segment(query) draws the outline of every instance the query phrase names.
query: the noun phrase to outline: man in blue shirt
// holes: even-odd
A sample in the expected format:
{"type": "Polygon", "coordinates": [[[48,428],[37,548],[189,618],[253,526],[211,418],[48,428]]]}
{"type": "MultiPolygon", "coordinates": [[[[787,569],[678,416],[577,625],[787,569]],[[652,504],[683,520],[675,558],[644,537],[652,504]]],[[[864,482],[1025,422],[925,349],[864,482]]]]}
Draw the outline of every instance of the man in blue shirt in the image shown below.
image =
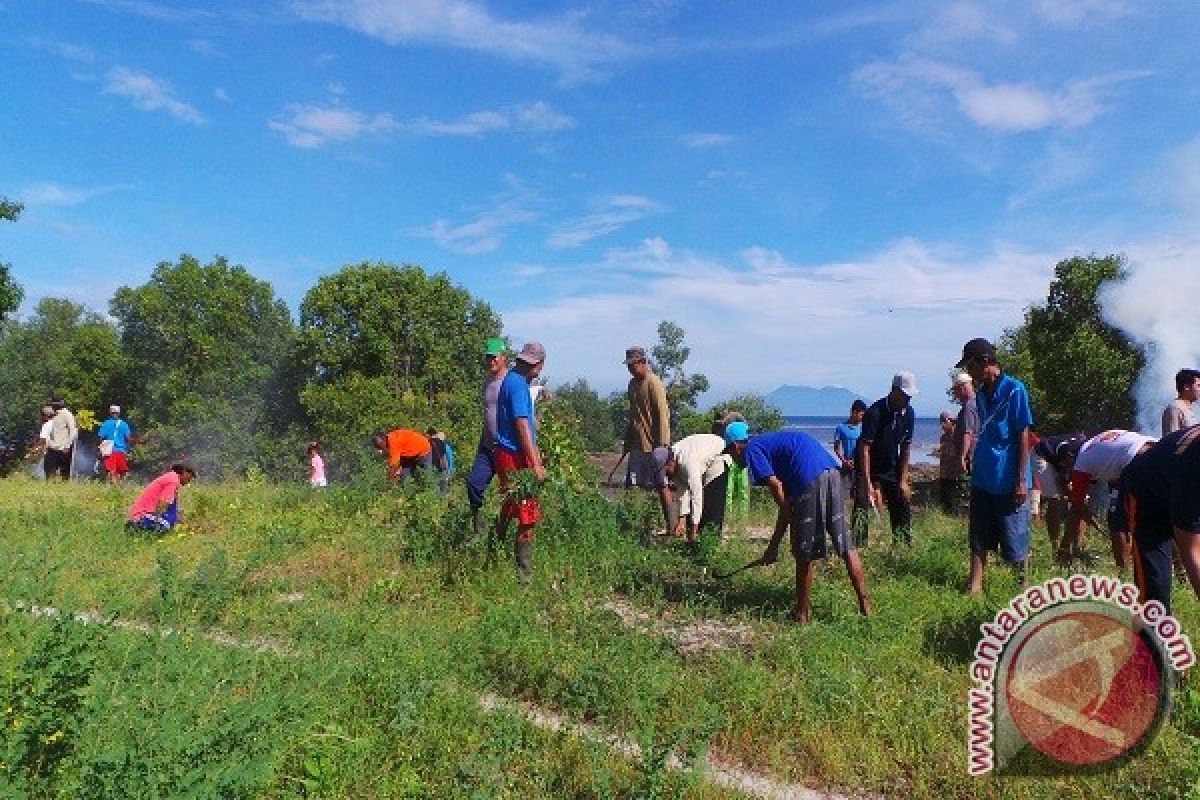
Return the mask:
{"type": "Polygon", "coordinates": [[[543,515],[537,497],[525,494],[515,484],[514,473],[531,469],[538,483],[545,481],[545,472],[537,439],[537,428],[529,382],[540,374],[545,360],[545,349],[539,342],[528,342],[517,355],[515,364],[502,380],[497,397],[497,422],[495,464],[499,486],[505,497],[497,525],[496,540],[502,540],[506,535],[510,520],[517,519],[518,527],[515,545],[515,558],[520,582],[528,584],[532,579],[532,550],[533,528],[543,515]]]}
{"type": "Polygon", "coordinates": [[[111,482],[115,485],[120,484],[129,471],[128,454],[136,438],[128,422],[121,418],[121,407],[112,404],[109,408],[109,418],[100,425],[97,431],[100,442],[98,448],[100,457],[111,482]]]}
{"type": "Polygon", "coordinates": [[[799,431],[782,431],[751,436],[746,422],[736,421],[726,426],[725,435],[729,453],[735,461],[746,468],[751,481],[769,488],[779,510],[772,539],[760,560],[761,565],[777,562],[783,534],[790,529],[792,552],[796,562],[796,604],[792,619],[804,625],[811,621],[811,590],[814,574],[812,562],[827,557],[826,534],[836,553],[845,561],[861,612],[869,616],[871,612],[864,571],[847,529],[842,485],[837,462],[813,436],[799,431]]]}
{"type": "MultiPolygon", "coordinates": [[[[855,500],[855,519],[860,519],[865,513],[877,488],[881,491],[888,510],[894,543],[911,544],[912,494],[909,478],[910,449],[914,431],[915,415],[910,401],[918,392],[912,372],[899,372],[894,376],[889,394],[872,405],[864,417],[858,450],[860,480],[855,500]]],[[[855,531],[859,538],[855,545],[866,546],[866,525],[855,531]]]]}
{"type": "Polygon", "coordinates": [[[1032,484],[1030,431],[1033,421],[1028,392],[1023,383],[1005,374],[998,363],[994,346],[987,339],[977,338],[966,343],[957,367],[966,369],[973,381],[981,387],[975,396],[981,425],[973,457],[969,520],[971,559],[968,593],[975,595],[982,593],[987,551],[998,550],[1002,558],[1019,569],[1023,585],[1026,580],[1030,533],[1028,497],[1032,484]]]}

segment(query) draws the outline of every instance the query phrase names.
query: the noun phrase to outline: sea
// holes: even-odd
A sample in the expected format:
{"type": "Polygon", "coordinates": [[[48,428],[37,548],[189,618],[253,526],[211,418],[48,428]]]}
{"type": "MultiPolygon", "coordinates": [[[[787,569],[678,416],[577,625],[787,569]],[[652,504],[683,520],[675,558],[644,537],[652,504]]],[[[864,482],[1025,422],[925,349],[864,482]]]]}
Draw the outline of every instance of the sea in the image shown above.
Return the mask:
{"type": "MultiPolygon", "coordinates": [[[[915,419],[913,443],[910,452],[911,463],[938,463],[935,451],[940,438],[940,424],[937,418],[919,418],[915,419]]],[[[836,426],[845,421],[845,417],[799,416],[785,416],[785,429],[801,430],[817,438],[832,452],[832,444],[836,426]]]]}

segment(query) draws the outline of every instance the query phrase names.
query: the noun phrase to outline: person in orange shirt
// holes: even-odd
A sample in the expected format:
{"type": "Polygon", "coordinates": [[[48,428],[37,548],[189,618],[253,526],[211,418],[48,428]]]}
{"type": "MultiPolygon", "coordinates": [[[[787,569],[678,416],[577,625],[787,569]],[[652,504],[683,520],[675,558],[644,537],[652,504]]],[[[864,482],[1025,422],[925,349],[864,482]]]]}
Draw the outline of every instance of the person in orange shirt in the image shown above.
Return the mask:
{"type": "Polygon", "coordinates": [[[399,428],[391,431],[386,434],[380,433],[373,437],[374,447],[387,458],[387,478],[392,481],[402,481],[412,477],[416,468],[430,469],[432,465],[432,445],[425,435],[415,429],[399,428]]]}

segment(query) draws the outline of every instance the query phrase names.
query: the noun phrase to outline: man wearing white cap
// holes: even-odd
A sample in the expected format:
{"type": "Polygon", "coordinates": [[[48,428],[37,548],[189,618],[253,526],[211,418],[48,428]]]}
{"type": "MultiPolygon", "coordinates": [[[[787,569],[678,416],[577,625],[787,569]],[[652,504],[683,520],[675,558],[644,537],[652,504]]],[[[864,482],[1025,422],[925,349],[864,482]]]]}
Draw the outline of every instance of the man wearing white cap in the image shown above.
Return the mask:
{"type": "MultiPolygon", "coordinates": [[[[862,476],[855,500],[856,517],[870,507],[869,499],[876,488],[881,489],[888,509],[894,544],[911,544],[912,493],[909,478],[910,450],[914,430],[915,416],[910,401],[918,392],[913,372],[899,372],[893,377],[890,394],[871,405],[864,418],[858,448],[862,476]]],[[[861,541],[855,543],[859,547],[867,545],[865,531],[859,530],[861,541]]]]}
{"type": "Polygon", "coordinates": [[[106,471],[113,485],[119,485],[129,471],[128,461],[127,457],[134,439],[132,429],[128,422],[121,418],[121,407],[112,404],[109,408],[109,418],[102,423],[97,432],[100,441],[98,449],[106,471]]]}

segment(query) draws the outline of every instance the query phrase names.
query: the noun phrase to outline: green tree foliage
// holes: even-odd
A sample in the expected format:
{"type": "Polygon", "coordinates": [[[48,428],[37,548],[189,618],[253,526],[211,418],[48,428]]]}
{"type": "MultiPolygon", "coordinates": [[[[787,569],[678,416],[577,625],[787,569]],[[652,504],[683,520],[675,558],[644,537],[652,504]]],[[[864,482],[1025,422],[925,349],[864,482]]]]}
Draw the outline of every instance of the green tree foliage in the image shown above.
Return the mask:
{"type": "Polygon", "coordinates": [[[430,276],[419,266],[398,267],[387,263],[361,263],[323,277],[306,295],[301,306],[298,358],[305,384],[301,392],[302,403],[322,440],[348,448],[374,430],[402,426],[424,429],[431,425],[447,429],[459,447],[478,436],[480,421],[479,393],[483,378],[481,355],[487,337],[500,335],[500,319],[490,306],[472,296],[442,273],[430,276]]]}
{"type": "MultiPolygon", "coordinates": [[[[0,323],[20,306],[24,296],[22,288],[11,277],[9,264],[0,262],[0,323]]],[[[24,208],[21,204],[10,201],[4,197],[0,197],[0,220],[7,221],[16,221],[24,208]]]]}
{"type": "Polygon", "coordinates": [[[29,319],[6,322],[6,335],[0,338],[0,430],[9,441],[23,445],[32,441],[39,427],[38,410],[53,396],[60,396],[73,409],[101,410],[107,403],[124,369],[125,361],[116,327],[105,318],[81,305],[65,299],[47,298],[40,301],[29,319]]]}
{"type": "Polygon", "coordinates": [[[553,404],[567,407],[578,420],[585,445],[590,452],[603,452],[617,449],[623,432],[627,414],[627,402],[624,394],[617,395],[620,402],[619,413],[614,420],[610,402],[589,385],[586,379],[581,378],[572,383],[561,385],[553,391],[553,404]]]}
{"type": "Polygon", "coordinates": [[[161,262],[145,285],[118,289],[109,307],[121,326],[121,344],[130,361],[127,403],[134,417],[151,436],[144,455],[158,466],[183,457],[195,463],[203,474],[216,477],[242,476],[251,465],[274,470],[278,459],[287,459],[278,449],[297,450],[296,464],[302,459],[302,447],[285,434],[298,412],[289,361],[294,333],[290,312],[269,284],[221,257],[204,266],[192,256],[182,255],[177,263],[161,262]]]}
{"type": "Polygon", "coordinates": [[[1098,296],[1103,285],[1125,277],[1125,261],[1120,255],[1074,257],[1057,263],[1046,302],[1028,308],[1023,325],[1005,332],[999,347],[1002,366],[1029,386],[1038,431],[1049,433],[1083,430],[1093,432],[1109,428],[1134,428],[1137,406],[1131,390],[1145,362],[1145,353],[1121,332],[1104,321],[1098,296]]]}
{"type": "Polygon", "coordinates": [[[672,428],[678,433],[683,415],[688,412],[694,412],[698,396],[709,389],[710,384],[707,377],[699,373],[689,375],[683,368],[690,355],[690,347],[686,346],[684,329],[673,322],[664,320],[657,325],[658,342],[652,349],[650,359],[655,372],[661,377],[665,385],[672,416],[672,428]]]}
{"type": "Polygon", "coordinates": [[[684,419],[684,435],[711,432],[714,421],[722,419],[728,412],[737,412],[743,416],[753,432],[758,433],[779,430],[785,421],[779,409],[767,402],[763,396],[752,393],[744,393],[735,396],[724,402],[715,405],[706,411],[687,414],[684,419]]]}

